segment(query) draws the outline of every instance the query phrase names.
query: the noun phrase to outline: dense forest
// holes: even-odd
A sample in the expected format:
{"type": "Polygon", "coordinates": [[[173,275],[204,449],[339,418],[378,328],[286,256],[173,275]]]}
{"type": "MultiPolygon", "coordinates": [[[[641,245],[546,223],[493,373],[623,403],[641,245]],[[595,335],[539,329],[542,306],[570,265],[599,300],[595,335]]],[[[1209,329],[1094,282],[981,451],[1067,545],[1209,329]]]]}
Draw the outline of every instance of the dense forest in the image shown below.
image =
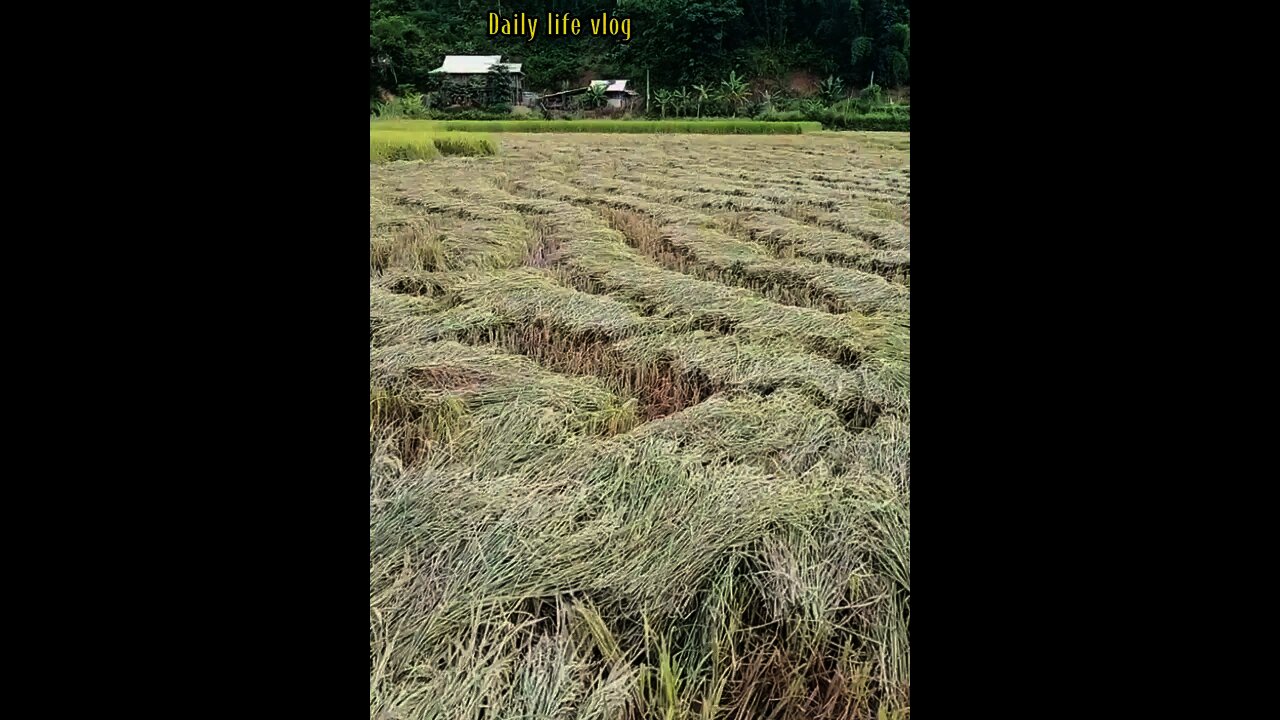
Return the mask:
{"type": "Polygon", "coordinates": [[[648,72],[653,89],[709,82],[734,71],[751,80],[782,83],[793,72],[841,79],[850,87],[866,86],[873,74],[877,86],[897,87],[910,84],[910,0],[525,0],[370,0],[370,95],[419,91],[427,86],[427,72],[439,66],[446,54],[501,54],[506,62],[523,62],[527,90],[554,91],[580,82],[584,77],[629,78],[640,85],[648,72]],[[547,12],[568,12],[584,21],[582,36],[539,36],[533,41],[516,36],[488,36],[488,14],[492,11],[507,19],[520,12],[540,19],[540,27],[545,26],[547,12]],[[590,36],[586,20],[603,13],[631,20],[631,38],[590,36]]]}

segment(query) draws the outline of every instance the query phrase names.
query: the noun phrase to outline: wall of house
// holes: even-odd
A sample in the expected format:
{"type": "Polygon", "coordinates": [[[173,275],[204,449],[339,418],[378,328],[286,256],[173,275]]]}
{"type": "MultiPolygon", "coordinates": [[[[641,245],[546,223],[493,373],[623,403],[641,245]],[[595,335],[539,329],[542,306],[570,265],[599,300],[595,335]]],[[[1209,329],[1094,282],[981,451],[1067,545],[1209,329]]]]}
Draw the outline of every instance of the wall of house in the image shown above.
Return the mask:
{"type": "MultiPolygon", "coordinates": [[[[521,104],[523,89],[523,78],[522,74],[514,74],[510,76],[512,93],[510,100],[513,105],[517,105],[521,104]]],[[[446,80],[461,84],[468,84],[473,78],[483,81],[485,78],[485,74],[465,74],[451,73],[445,75],[446,80]]]]}

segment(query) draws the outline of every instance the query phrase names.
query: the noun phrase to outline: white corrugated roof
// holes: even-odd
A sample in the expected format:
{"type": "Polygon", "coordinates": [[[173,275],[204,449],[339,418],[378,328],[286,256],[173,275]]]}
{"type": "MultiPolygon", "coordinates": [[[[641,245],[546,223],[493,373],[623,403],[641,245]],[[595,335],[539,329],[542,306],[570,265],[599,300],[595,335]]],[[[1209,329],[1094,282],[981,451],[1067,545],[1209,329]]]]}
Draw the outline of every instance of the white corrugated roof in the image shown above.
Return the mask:
{"type": "Polygon", "coordinates": [[[505,65],[509,73],[517,73],[522,72],[522,63],[501,63],[505,65]]]}
{"type": "Polygon", "coordinates": [[[591,82],[592,87],[602,84],[607,85],[606,90],[608,92],[622,92],[626,90],[627,80],[596,80],[591,82]]]}
{"type": "Polygon", "coordinates": [[[452,56],[446,56],[441,67],[430,72],[442,72],[452,74],[483,74],[488,72],[490,66],[500,63],[501,55],[489,56],[452,56]]]}

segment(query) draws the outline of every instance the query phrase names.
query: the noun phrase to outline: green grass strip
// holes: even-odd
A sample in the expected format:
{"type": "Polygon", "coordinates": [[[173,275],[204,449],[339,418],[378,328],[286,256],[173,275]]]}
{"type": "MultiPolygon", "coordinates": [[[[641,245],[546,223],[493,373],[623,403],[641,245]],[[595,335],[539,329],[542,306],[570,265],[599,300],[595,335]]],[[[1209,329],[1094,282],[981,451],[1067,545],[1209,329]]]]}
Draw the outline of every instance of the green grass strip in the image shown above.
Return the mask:
{"type": "Polygon", "coordinates": [[[797,134],[822,130],[821,122],[767,122],[751,120],[669,120],[665,121],[627,120],[548,120],[486,121],[384,120],[370,122],[371,129],[396,130],[408,129],[434,131],[541,133],[551,132],[570,133],[647,133],[734,134],[797,134]]]}

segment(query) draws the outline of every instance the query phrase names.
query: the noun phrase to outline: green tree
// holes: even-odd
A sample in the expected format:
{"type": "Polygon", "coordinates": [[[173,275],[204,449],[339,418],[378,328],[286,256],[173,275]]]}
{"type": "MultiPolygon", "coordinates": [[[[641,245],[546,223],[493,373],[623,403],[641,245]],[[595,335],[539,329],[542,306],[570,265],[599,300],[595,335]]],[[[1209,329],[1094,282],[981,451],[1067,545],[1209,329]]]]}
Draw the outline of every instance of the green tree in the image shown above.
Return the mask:
{"type": "Polygon", "coordinates": [[[484,101],[486,105],[512,105],[512,83],[509,72],[505,65],[495,64],[489,67],[484,79],[484,101]]]}
{"type": "Polygon", "coordinates": [[[852,40],[850,46],[851,63],[857,80],[870,82],[872,73],[888,87],[909,83],[909,60],[910,44],[909,21],[909,3],[905,0],[850,0],[852,40]]]}
{"type": "Polygon", "coordinates": [[[704,77],[720,75],[727,68],[734,46],[740,42],[739,21],[743,14],[741,0],[617,0],[617,12],[633,17],[633,37],[629,53],[651,69],[654,82],[664,84],[686,84],[704,77]]]}
{"type": "Polygon", "coordinates": [[[400,86],[399,69],[410,67],[410,47],[420,36],[416,27],[406,18],[396,15],[387,15],[371,9],[370,40],[370,96],[377,97],[380,88],[394,90],[400,86]]]}
{"type": "MultiPolygon", "coordinates": [[[[546,13],[568,11],[584,21],[606,11],[612,18],[631,20],[631,40],[589,35],[558,37],[550,41],[540,23],[538,40],[530,42],[526,36],[488,36],[485,15],[500,8],[490,0],[370,0],[370,99],[377,100],[382,89],[400,95],[410,92],[432,92],[430,71],[439,66],[446,55],[501,55],[504,62],[523,62],[527,89],[548,93],[566,81],[577,87],[585,70],[609,77],[643,78],[648,69],[653,87],[673,88],[725,77],[732,70],[745,80],[778,80],[793,70],[843,78],[847,86],[864,87],[875,73],[875,82],[886,87],[900,86],[910,80],[910,0],[524,0],[518,4],[501,2],[501,13],[508,18],[514,9],[545,20],[546,13]]],[[[721,83],[717,80],[705,99],[696,94],[690,107],[698,115],[719,103],[721,83]]],[[[721,111],[740,110],[746,101],[740,100],[721,111]]]]}

